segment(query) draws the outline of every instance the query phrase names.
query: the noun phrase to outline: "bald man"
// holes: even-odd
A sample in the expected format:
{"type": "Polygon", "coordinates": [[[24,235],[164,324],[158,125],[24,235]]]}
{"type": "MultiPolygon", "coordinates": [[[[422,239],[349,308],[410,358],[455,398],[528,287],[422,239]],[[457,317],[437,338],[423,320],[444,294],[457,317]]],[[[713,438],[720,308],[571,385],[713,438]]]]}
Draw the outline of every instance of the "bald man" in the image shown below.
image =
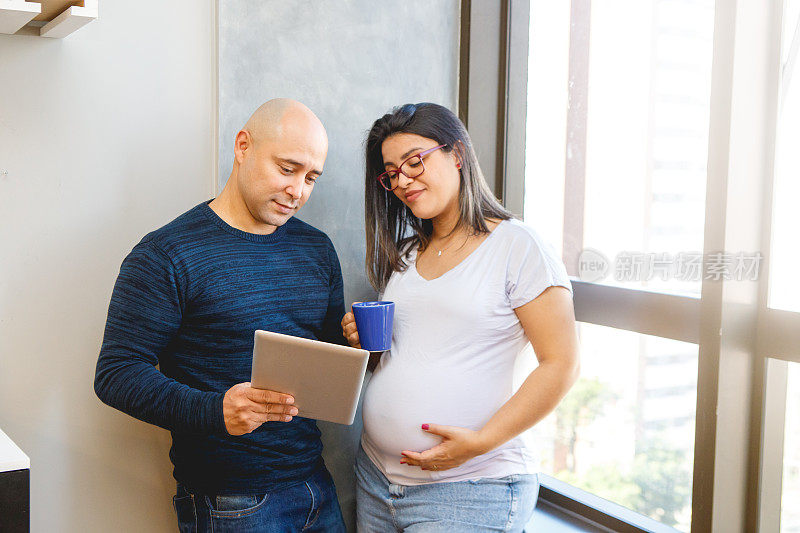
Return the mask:
{"type": "Polygon", "coordinates": [[[339,323],[344,314],[342,274],[332,242],[324,233],[293,217],[306,202],[323,170],[329,143],[322,123],[306,106],[291,100],[276,98],[259,107],[235,137],[233,169],[225,187],[217,198],[204,202],[144,237],[124,260],[112,294],[94,385],[97,396],[105,403],[139,419],[172,431],[170,456],[178,489],[173,501],[180,531],[345,531],[333,482],[322,460],[320,434],[314,421],[298,416],[291,396],[252,388],[250,382],[254,331],[259,329],[343,344],[339,323]]]}

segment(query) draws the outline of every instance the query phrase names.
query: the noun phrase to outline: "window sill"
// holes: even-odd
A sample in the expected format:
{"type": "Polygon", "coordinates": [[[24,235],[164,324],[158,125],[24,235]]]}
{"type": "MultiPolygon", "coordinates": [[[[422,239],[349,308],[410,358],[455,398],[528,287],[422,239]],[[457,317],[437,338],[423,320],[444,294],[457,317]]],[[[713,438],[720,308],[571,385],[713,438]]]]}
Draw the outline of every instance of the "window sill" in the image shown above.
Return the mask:
{"type": "Polygon", "coordinates": [[[534,531],[571,532],[605,532],[609,531],[626,532],[678,533],[676,529],[659,523],[655,520],[546,475],[539,474],[540,488],[537,506],[531,521],[526,529],[534,531]]]}

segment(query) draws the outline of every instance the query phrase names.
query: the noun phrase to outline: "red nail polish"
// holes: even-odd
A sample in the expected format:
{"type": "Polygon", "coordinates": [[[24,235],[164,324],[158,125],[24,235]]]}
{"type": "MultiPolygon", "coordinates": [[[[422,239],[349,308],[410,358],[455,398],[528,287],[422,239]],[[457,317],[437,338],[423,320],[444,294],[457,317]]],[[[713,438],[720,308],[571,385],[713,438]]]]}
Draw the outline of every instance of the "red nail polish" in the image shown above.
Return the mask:
{"type": "Polygon", "coordinates": [[[422,429],[427,431],[429,428],[429,424],[422,424],[421,429],[422,427],[422,429]]]}
{"type": "Polygon", "coordinates": [[[400,461],[400,464],[408,464],[404,461],[400,461]]]}

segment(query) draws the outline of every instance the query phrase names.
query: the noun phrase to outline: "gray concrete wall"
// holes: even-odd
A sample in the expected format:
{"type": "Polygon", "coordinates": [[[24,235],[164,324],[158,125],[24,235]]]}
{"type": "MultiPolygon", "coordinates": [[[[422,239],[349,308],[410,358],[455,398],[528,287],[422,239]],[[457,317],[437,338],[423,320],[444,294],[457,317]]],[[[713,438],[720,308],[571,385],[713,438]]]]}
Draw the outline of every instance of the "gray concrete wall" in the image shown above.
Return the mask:
{"type": "MultiPolygon", "coordinates": [[[[328,130],[330,146],[323,177],[319,179],[309,202],[301,210],[298,217],[327,232],[337,248],[345,279],[345,302],[375,297],[364,272],[363,192],[364,182],[363,141],[373,122],[395,105],[411,102],[432,101],[457,110],[459,0],[407,0],[399,3],[385,0],[293,1],[219,0],[219,191],[231,172],[234,136],[257,106],[273,97],[290,97],[302,101],[318,114],[328,130]]],[[[342,507],[351,525],[354,510],[352,464],[361,429],[360,415],[352,427],[322,423],[325,457],[337,483],[342,507]]]]}

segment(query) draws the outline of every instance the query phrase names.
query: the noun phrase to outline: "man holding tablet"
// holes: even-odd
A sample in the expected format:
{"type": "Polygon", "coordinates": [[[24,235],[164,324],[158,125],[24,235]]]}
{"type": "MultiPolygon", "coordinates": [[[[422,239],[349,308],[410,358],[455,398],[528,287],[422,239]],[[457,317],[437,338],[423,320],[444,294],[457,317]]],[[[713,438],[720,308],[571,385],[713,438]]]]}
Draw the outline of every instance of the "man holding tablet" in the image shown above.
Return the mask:
{"type": "Polygon", "coordinates": [[[250,377],[254,332],[260,329],[294,336],[343,344],[339,323],[344,313],[342,275],[336,253],[327,235],[292,216],[307,201],[327,156],[327,135],[320,121],[306,106],[294,101],[276,98],[259,107],[235,138],[233,172],[218,198],[201,204],[143,238],[124,260],[112,296],[94,384],[97,395],[105,403],[139,419],[172,431],[171,458],[178,490],[173,500],[181,531],[345,531],[333,482],[322,460],[320,435],[314,420],[301,418],[290,395],[251,388],[250,377]]]}

